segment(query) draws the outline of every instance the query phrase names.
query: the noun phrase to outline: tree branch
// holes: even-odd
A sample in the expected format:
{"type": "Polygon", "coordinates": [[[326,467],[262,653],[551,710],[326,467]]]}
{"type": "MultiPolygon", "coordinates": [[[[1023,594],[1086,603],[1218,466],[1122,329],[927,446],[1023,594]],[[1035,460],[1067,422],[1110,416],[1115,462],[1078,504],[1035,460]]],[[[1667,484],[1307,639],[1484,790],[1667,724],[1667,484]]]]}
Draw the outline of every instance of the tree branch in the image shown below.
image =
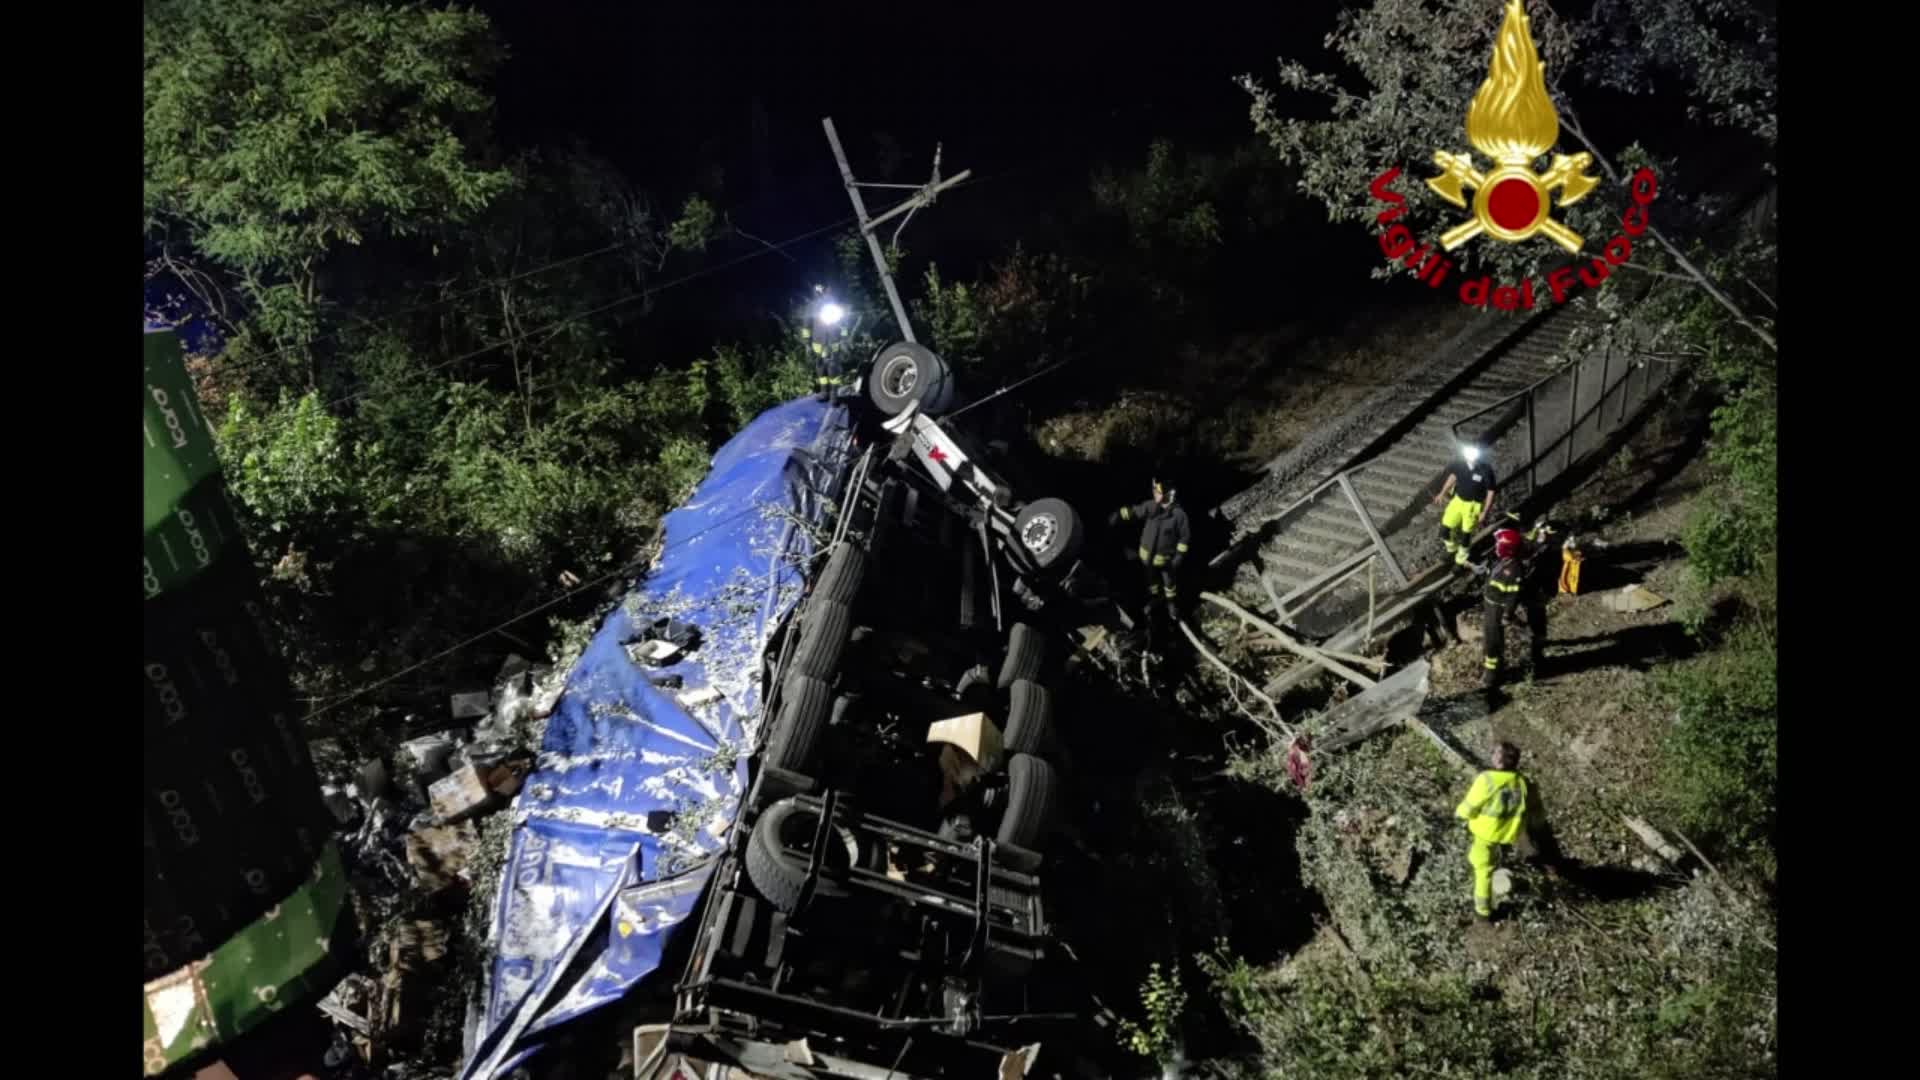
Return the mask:
{"type": "MultiPolygon", "coordinates": [[[[1688,277],[1770,348],[1777,352],[1777,342],[1774,336],[1754,323],[1736,303],[1718,288],[1716,284],[1649,220],[1647,231],[1675,260],[1686,272],[1688,277]]],[[[1570,104],[1563,100],[1558,103],[1563,124],[1593,156],[1604,172],[1617,184],[1623,183],[1620,173],[1607,156],[1586,134],[1570,104]]]]}

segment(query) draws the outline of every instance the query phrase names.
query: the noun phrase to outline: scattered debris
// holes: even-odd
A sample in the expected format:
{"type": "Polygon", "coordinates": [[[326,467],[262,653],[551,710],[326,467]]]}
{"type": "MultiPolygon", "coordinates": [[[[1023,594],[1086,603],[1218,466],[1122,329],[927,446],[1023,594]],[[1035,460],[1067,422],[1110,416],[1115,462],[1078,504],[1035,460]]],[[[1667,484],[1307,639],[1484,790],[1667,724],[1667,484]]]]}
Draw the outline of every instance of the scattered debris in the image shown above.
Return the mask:
{"type": "Polygon", "coordinates": [[[1670,865],[1677,866],[1685,859],[1683,853],[1669,842],[1662,834],[1643,819],[1629,815],[1623,815],[1623,822],[1647,847],[1670,865]]]}
{"type": "Polygon", "coordinates": [[[434,816],[443,824],[457,822],[495,807],[497,796],[478,766],[470,763],[457,768],[431,785],[429,795],[434,816]]]}
{"type": "Polygon", "coordinates": [[[373,1030],[373,1014],[377,1004],[378,986],[371,978],[361,974],[351,974],[343,978],[317,1006],[321,1012],[360,1035],[371,1035],[373,1030]]]}
{"type": "Polygon", "coordinates": [[[360,813],[358,805],[346,791],[333,785],[326,785],[321,788],[323,801],[340,825],[351,825],[360,813]]]}
{"type": "Polygon", "coordinates": [[[627,655],[637,664],[655,666],[663,666],[673,662],[683,651],[681,647],[670,642],[655,639],[626,645],[627,655]]]}
{"type": "Polygon", "coordinates": [[[490,710],[489,694],[485,691],[469,691],[452,694],[450,698],[450,713],[455,720],[488,717],[490,710]]]}
{"type": "Polygon", "coordinates": [[[1475,644],[1482,640],[1482,623],[1478,609],[1469,609],[1456,615],[1455,626],[1456,636],[1459,641],[1466,644],[1475,644]]]}
{"type": "Polygon", "coordinates": [[[1429,664],[1423,660],[1410,665],[1395,674],[1327,711],[1318,720],[1322,733],[1319,749],[1325,752],[1341,749],[1377,732],[1410,721],[1430,692],[1431,684],[1429,664]]]}
{"type": "Polygon", "coordinates": [[[461,879],[469,857],[479,842],[478,831],[471,821],[457,825],[420,827],[408,833],[405,843],[407,861],[414,870],[422,888],[431,894],[451,886],[461,879]]]}
{"type": "Polygon", "coordinates": [[[409,754],[418,774],[432,778],[444,775],[448,768],[448,759],[457,746],[455,737],[449,733],[438,733],[404,742],[401,747],[409,754]]]}
{"type": "Polygon", "coordinates": [[[691,709],[705,705],[717,700],[722,696],[719,690],[709,686],[682,692],[675,694],[676,701],[684,708],[691,709]]]}
{"type": "Polygon", "coordinates": [[[1667,599],[1637,583],[1601,594],[1602,601],[1609,610],[1621,613],[1639,613],[1659,607],[1667,603],[1667,599]]]}
{"type": "Polygon", "coordinates": [[[1309,756],[1312,746],[1311,736],[1303,733],[1297,737],[1289,747],[1286,760],[1286,768],[1289,776],[1299,790],[1304,793],[1308,790],[1311,774],[1311,761],[1309,756]]]}
{"type": "Polygon", "coordinates": [[[356,785],[361,797],[369,800],[378,799],[388,794],[390,787],[390,777],[385,762],[377,757],[363,763],[356,772],[356,785]]]}

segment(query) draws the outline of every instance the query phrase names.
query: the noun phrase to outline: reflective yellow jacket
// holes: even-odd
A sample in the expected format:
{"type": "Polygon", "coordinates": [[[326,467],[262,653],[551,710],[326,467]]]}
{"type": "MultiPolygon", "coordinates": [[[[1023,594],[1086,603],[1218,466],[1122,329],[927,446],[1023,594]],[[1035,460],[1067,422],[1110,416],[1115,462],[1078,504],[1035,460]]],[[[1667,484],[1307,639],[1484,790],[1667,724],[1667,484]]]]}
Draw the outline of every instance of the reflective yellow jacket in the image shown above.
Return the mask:
{"type": "Polygon", "coordinates": [[[1511,844],[1519,833],[1528,800],[1526,780],[1514,771],[1487,770],[1476,776],[1466,796],[1456,808],[1456,816],[1468,823],[1469,830],[1475,838],[1488,843],[1511,844]]]}

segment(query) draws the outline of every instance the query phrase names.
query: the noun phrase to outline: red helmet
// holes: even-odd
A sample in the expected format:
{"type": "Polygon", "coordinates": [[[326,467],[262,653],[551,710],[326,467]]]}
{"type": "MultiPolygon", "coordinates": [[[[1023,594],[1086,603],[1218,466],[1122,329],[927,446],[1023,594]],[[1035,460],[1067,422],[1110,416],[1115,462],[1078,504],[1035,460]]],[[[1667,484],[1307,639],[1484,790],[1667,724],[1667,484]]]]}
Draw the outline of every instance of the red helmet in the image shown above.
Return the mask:
{"type": "Polygon", "coordinates": [[[1523,538],[1519,531],[1509,528],[1503,528],[1494,533],[1494,553],[1497,558],[1505,559],[1513,556],[1519,549],[1523,538]]]}

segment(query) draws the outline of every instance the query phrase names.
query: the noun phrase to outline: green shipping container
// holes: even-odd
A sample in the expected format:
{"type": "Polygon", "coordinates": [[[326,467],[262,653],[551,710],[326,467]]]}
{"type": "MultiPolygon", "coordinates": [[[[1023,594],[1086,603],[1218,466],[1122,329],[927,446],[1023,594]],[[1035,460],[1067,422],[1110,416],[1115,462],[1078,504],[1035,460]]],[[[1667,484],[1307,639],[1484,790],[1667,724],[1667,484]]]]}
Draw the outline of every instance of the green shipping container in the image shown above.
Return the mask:
{"type": "Polygon", "coordinates": [[[254,573],[224,491],[211,437],[174,334],[148,332],[144,344],[144,835],[145,1001],[143,1035],[146,1077],[213,1059],[219,1048],[287,1008],[307,1008],[341,976],[353,929],[345,874],[280,660],[272,642],[254,573]]]}

